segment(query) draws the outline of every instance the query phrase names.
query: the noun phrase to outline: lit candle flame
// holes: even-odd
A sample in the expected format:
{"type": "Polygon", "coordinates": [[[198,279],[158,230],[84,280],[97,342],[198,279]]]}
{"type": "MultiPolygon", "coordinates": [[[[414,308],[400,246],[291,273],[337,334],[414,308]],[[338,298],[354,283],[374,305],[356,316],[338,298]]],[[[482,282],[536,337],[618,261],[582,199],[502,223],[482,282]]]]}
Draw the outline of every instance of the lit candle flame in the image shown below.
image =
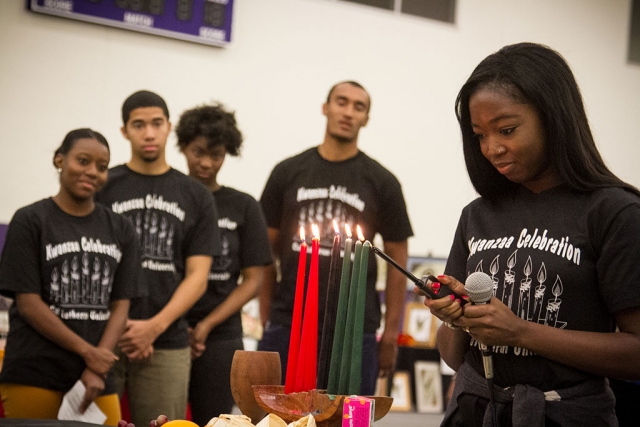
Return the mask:
{"type": "Polygon", "coordinates": [[[350,238],[352,237],[351,229],[350,229],[349,225],[345,223],[345,228],[347,237],[350,238]]]}
{"type": "Polygon", "coordinates": [[[319,228],[317,224],[312,224],[312,230],[313,238],[319,238],[319,228]]]}
{"type": "Polygon", "coordinates": [[[305,241],[305,232],[304,227],[300,227],[300,237],[301,241],[305,241]]]}
{"type": "Polygon", "coordinates": [[[333,220],[333,224],[334,230],[336,235],[340,234],[339,226],[337,221],[334,218],[333,220]]]}
{"type": "Polygon", "coordinates": [[[357,224],[356,228],[358,236],[358,238],[360,241],[364,241],[365,239],[364,235],[363,234],[360,226],[358,225],[357,224]]]}

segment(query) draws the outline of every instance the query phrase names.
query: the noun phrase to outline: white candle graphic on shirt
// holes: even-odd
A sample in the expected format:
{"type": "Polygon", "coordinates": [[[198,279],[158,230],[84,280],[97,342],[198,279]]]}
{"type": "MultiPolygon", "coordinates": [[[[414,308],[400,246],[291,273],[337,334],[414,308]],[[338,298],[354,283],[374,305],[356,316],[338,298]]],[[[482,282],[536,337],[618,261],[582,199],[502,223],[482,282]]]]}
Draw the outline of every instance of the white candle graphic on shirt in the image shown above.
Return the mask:
{"type": "Polygon", "coordinates": [[[142,217],[141,212],[136,213],[135,222],[135,229],[138,243],[140,244],[143,242],[142,237],[143,239],[143,234],[142,226],[143,228],[142,221],[142,217]]]}
{"type": "Polygon", "coordinates": [[[148,255],[155,255],[156,251],[158,236],[157,237],[158,231],[158,220],[157,216],[154,212],[151,217],[151,225],[149,231],[149,241],[150,239],[148,255]]]}
{"type": "Polygon", "coordinates": [[[166,249],[165,254],[166,252],[166,259],[172,259],[173,255],[172,244],[173,242],[174,228],[172,224],[169,229],[169,230],[166,242],[166,249]]]}
{"type": "Polygon", "coordinates": [[[525,278],[521,280],[520,285],[520,289],[518,305],[517,312],[519,317],[523,319],[527,319],[529,314],[529,303],[530,291],[532,280],[530,276],[532,271],[532,261],[530,255],[523,269],[523,273],[525,274],[525,278]]]}
{"type": "Polygon", "coordinates": [[[309,204],[307,214],[307,222],[305,226],[305,229],[311,229],[311,225],[314,223],[315,217],[315,202],[314,204],[313,202],[309,204]]]}
{"type": "Polygon", "coordinates": [[[70,282],[68,260],[65,260],[61,268],[62,273],[61,278],[61,302],[66,303],[69,301],[70,282]]]}
{"type": "Polygon", "coordinates": [[[560,307],[561,301],[558,297],[563,293],[563,288],[562,281],[558,275],[552,288],[552,292],[555,298],[553,300],[549,300],[547,306],[546,311],[546,315],[545,319],[544,324],[554,327],[557,327],[558,322],[558,318],[560,307]]]}
{"type": "Polygon", "coordinates": [[[83,303],[87,303],[88,301],[90,290],[90,281],[89,262],[89,258],[86,252],[82,256],[82,262],[81,295],[81,299],[83,303]]]}
{"type": "Polygon", "coordinates": [[[507,265],[508,269],[505,273],[505,278],[503,295],[502,302],[506,305],[511,309],[512,305],[513,295],[515,280],[515,274],[512,270],[516,264],[516,259],[517,249],[509,257],[507,261],[507,265]]]}
{"type": "Polygon", "coordinates": [[[103,276],[101,280],[101,298],[100,302],[103,304],[107,304],[110,294],[111,289],[110,288],[111,281],[110,272],[110,267],[108,261],[105,261],[102,272],[103,276]]]}
{"type": "Polygon", "coordinates": [[[57,302],[59,298],[60,285],[58,284],[59,275],[58,271],[56,267],[54,267],[51,274],[50,293],[50,302],[57,302]]]}
{"type": "Polygon", "coordinates": [[[78,256],[74,256],[71,263],[71,281],[70,285],[71,289],[71,303],[78,303],[80,299],[80,292],[79,290],[80,286],[80,282],[79,263],[77,257],[78,256]]]}
{"type": "Polygon", "coordinates": [[[91,298],[90,300],[92,304],[97,304],[99,299],[99,295],[101,274],[101,263],[99,258],[95,256],[93,267],[93,272],[91,276],[91,298]]]}
{"type": "Polygon", "coordinates": [[[533,314],[528,320],[531,320],[535,322],[539,323],[541,319],[542,309],[543,300],[546,287],[543,283],[545,282],[547,277],[546,268],[544,263],[542,263],[537,275],[537,280],[539,284],[535,289],[534,297],[533,314]]]}
{"type": "Polygon", "coordinates": [[[491,281],[492,279],[493,287],[493,295],[496,296],[497,289],[499,281],[497,277],[496,276],[499,270],[499,255],[497,255],[493,260],[490,265],[491,281]]]}
{"type": "Polygon", "coordinates": [[[166,217],[163,216],[160,223],[160,230],[158,236],[158,241],[157,254],[158,256],[162,256],[165,251],[165,243],[167,236],[168,221],[167,221],[166,217]]]}

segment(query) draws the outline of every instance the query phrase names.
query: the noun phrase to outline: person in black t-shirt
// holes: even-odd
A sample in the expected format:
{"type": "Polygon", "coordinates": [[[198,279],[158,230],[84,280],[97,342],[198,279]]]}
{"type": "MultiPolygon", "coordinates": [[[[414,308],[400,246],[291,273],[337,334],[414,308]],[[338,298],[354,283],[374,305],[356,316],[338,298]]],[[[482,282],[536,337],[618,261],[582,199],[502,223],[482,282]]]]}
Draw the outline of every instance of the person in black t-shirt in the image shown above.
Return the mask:
{"type": "Polygon", "coordinates": [[[114,349],[125,326],[130,298],[138,296],[137,280],[139,268],[135,233],[129,221],[94,202],[94,195],[106,182],[110,154],[106,138],[91,129],[78,129],[68,133],[60,147],[56,150],[53,162],[60,174],[60,188],[58,194],[18,210],[10,222],[0,265],[0,294],[15,299],[10,310],[10,327],[0,380],[0,391],[6,418],[57,419],[63,395],[80,380],[86,390],[78,411],[84,412],[92,401],[108,416],[104,424],[116,426],[121,417],[119,401],[110,371],[117,358],[114,349]]]}
{"type": "Polygon", "coordinates": [[[230,386],[231,363],[236,350],[244,350],[240,309],[249,301],[257,295],[264,276],[265,266],[271,263],[271,255],[265,221],[258,202],[250,195],[219,184],[217,177],[227,154],[238,156],[242,142],[242,136],[236,125],[234,114],[226,111],[221,104],[201,106],[185,111],[181,116],[176,128],[179,146],[187,161],[190,176],[204,184],[215,196],[222,247],[222,254],[213,258],[206,294],[190,309],[188,316],[192,361],[189,397],[193,422],[203,426],[212,418],[232,411],[234,401],[230,386]]]}
{"type": "Polygon", "coordinates": [[[481,61],[457,95],[456,106],[468,175],[481,197],[470,203],[462,212],[445,271],[434,288],[444,293],[448,287],[463,298],[466,294],[463,283],[473,271],[489,275],[493,296],[487,305],[461,305],[457,298],[425,299],[425,305],[445,323],[438,330],[437,344],[443,360],[457,372],[455,387],[442,426],[617,426],[615,399],[606,377],[628,380],[640,380],[640,243],[640,191],[619,179],[606,166],[595,145],[577,83],[563,56],[545,46],[528,42],[506,46],[481,61]],[[486,383],[481,344],[493,351],[493,394],[486,383]]]}
{"type": "MultiPolygon", "coordinates": [[[[384,251],[401,265],[406,265],[408,254],[408,238],[413,235],[400,183],[393,174],[358,148],[358,131],[368,123],[371,102],[369,94],[358,82],[347,81],[333,85],[323,106],[323,113],[327,119],[325,135],[322,143],[276,165],[266,184],[260,200],[265,216],[273,252],[279,261],[281,276],[276,284],[275,268],[264,282],[260,297],[261,320],[267,324],[258,350],[278,351],[281,357],[283,378],[286,372],[300,246],[299,229],[305,227],[307,236],[311,236],[311,223],[317,223],[320,229],[319,292],[319,337],[323,326],[331,247],[334,234],[332,220],[336,220],[342,231],[347,223],[355,234],[356,225],[360,225],[367,240],[372,241],[378,233],[384,241],[384,251]]],[[[394,268],[388,268],[384,298],[386,309],[384,330],[378,344],[375,335],[381,319],[380,299],[375,287],[377,277],[376,256],[370,255],[368,265],[363,351],[362,394],[371,395],[375,392],[377,376],[388,376],[395,368],[400,319],[406,295],[406,278],[394,268]]]]}
{"type": "Polygon", "coordinates": [[[146,297],[132,300],[126,329],[119,341],[119,347],[124,355],[114,367],[119,394],[126,389],[132,422],[137,425],[147,425],[161,413],[172,419],[183,419],[186,415],[190,366],[191,362],[185,314],[205,292],[212,256],[220,253],[217,217],[213,196],[204,186],[168,165],[165,156],[166,143],[171,129],[167,105],[159,95],[147,91],[139,91],[127,98],[122,106],[123,135],[131,144],[132,157],[128,164],[116,166],[110,172],[108,181],[96,200],[130,219],[134,225],[141,255],[141,281],[146,291],[146,297]]]}

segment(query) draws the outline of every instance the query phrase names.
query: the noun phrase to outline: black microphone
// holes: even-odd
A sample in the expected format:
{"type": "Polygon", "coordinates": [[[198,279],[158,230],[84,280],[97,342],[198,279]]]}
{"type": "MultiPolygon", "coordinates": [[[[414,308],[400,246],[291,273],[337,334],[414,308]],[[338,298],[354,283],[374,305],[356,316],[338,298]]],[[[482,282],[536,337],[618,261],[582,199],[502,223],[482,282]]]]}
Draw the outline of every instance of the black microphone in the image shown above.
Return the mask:
{"type": "MultiPolygon", "coordinates": [[[[483,272],[474,272],[468,276],[465,282],[465,290],[469,296],[470,302],[474,305],[481,305],[488,304],[493,295],[493,282],[490,276],[483,272]]],[[[490,390],[492,390],[493,382],[493,373],[492,350],[483,343],[479,343],[482,354],[485,374],[485,378],[490,382],[490,390]]]]}

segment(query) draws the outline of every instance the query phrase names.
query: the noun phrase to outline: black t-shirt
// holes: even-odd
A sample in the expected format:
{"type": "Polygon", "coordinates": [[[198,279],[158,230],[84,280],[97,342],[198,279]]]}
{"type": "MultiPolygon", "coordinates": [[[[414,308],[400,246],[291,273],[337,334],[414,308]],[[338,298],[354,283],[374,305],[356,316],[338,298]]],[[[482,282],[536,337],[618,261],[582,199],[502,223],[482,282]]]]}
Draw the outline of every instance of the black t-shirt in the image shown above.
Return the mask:
{"type": "MultiPolygon", "coordinates": [[[[65,325],[92,345],[98,345],[110,315],[111,300],[128,299],[139,295],[137,283],[139,268],[135,234],[132,225],[122,217],[97,204],[93,212],[85,217],[76,217],[63,212],[50,197],[18,210],[10,222],[0,265],[0,293],[13,299],[17,293],[37,293],[65,325]]],[[[0,382],[22,384],[62,391],[70,389],[79,378],[86,366],[81,357],[62,348],[42,336],[23,319],[14,302],[10,309],[10,326],[3,366],[0,376],[0,382]]],[[[106,381],[104,394],[115,391],[112,381],[106,381]]]]}
{"type": "MultiPolygon", "coordinates": [[[[95,199],[116,212],[129,218],[133,224],[137,236],[142,268],[141,281],[148,297],[132,300],[130,317],[134,319],[147,319],[158,313],[169,301],[185,275],[185,264],[188,257],[198,255],[215,255],[220,253],[219,233],[217,226],[217,214],[213,197],[205,186],[174,169],[157,176],[144,175],[134,172],[125,165],[120,165],[110,169],[108,182],[95,199]]],[[[181,316],[155,340],[154,347],[159,349],[182,348],[188,346],[187,325],[185,318],[181,316]]]]}
{"type": "MultiPolygon", "coordinates": [[[[242,269],[250,267],[267,265],[271,263],[271,252],[264,218],[258,202],[254,198],[247,194],[228,187],[222,187],[214,193],[219,218],[218,222],[221,238],[222,254],[214,257],[209,277],[208,288],[205,294],[188,313],[187,318],[190,325],[194,326],[224,301],[237,286],[242,269]]],[[[241,314],[237,312],[214,328],[208,338],[223,339],[242,338],[241,314]]]]}
{"type": "MultiPolygon", "coordinates": [[[[495,295],[521,318],[558,328],[599,332],[613,332],[615,328],[614,312],[640,305],[640,243],[640,198],[634,194],[619,188],[608,188],[586,193],[570,190],[565,184],[536,195],[523,188],[514,196],[491,202],[483,198],[476,199],[463,210],[445,272],[463,282],[470,273],[481,270],[493,278],[495,295]]],[[[506,347],[493,347],[495,384],[506,387],[516,384],[528,384],[544,391],[571,386],[591,376],[585,372],[554,362],[523,349],[506,347]]],[[[479,374],[483,373],[481,354],[474,339],[466,358],[479,374]]]]}
{"type": "MultiPolygon", "coordinates": [[[[400,184],[393,174],[362,152],[345,161],[333,162],[323,159],[314,147],[281,162],[274,168],[262,194],[260,202],[264,212],[268,227],[277,228],[280,234],[280,246],[276,250],[281,263],[282,278],[275,288],[271,308],[270,319],[273,323],[291,326],[300,245],[299,228],[305,226],[307,241],[311,236],[311,223],[317,223],[320,229],[319,290],[319,329],[323,326],[324,312],[331,252],[334,235],[332,220],[337,220],[342,231],[347,223],[354,234],[356,225],[360,225],[366,239],[371,241],[378,232],[385,241],[404,241],[413,234],[400,184]]],[[[380,302],[375,287],[377,278],[376,257],[369,255],[364,333],[374,333],[380,324],[380,302]]]]}

